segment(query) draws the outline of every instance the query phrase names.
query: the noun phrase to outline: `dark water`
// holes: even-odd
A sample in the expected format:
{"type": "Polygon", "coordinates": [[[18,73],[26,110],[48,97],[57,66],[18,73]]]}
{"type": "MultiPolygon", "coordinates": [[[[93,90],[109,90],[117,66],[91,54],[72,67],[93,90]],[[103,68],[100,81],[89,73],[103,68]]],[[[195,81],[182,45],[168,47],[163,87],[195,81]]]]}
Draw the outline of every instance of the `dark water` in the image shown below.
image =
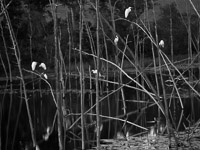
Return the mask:
{"type": "MultiPolygon", "coordinates": [[[[108,118],[107,116],[126,120],[146,128],[153,125],[154,118],[158,118],[158,108],[146,93],[138,92],[134,89],[129,87],[123,87],[124,97],[126,101],[126,107],[127,115],[125,116],[123,112],[123,98],[121,89],[118,89],[121,85],[112,83],[106,84],[103,80],[100,84],[100,97],[102,98],[109,94],[111,95],[100,102],[101,125],[102,129],[101,134],[101,138],[116,138],[118,132],[124,133],[128,132],[132,135],[145,131],[145,130],[127,123],[124,126],[124,122],[108,118]]],[[[23,93],[21,89],[21,85],[19,81],[12,82],[13,91],[10,91],[11,84],[6,85],[1,90],[0,100],[1,114],[1,149],[9,150],[14,149],[25,150],[32,149],[31,135],[28,117],[23,93]]],[[[28,97],[28,101],[31,114],[35,137],[40,149],[49,150],[53,150],[58,149],[58,139],[56,109],[52,96],[49,90],[49,86],[43,81],[39,79],[29,80],[26,81],[26,85],[28,97]]],[[[63,126],[65,130],[66,140],[65,144],[67,150],[73,149],[81,147],[81,124],[80,119],[71,128],[71,126],[80,116],[80,92],[79,77],[67,77],[65,81],[66,90],[65,94],[62,98],[64,107],[63,108],[64,115],[63,120],[63,126]]],[[[170,106],[170,117],[175,129],[183,130],[184,126],[188,126],[199,118],[199,101],[196,97],[192,98],[187,96],[187,97],[182,98],[184,109],[182,109],[178,98],[168,99],[170,106]]],[[[96,128],[95,107],[85,115],[85,131],[86,147],[90,148],[95,146],[95,130],[96,128]]],[[[84,98],[85,104],[85,112],[95,104],[95,81],[86,77],[85,82],[84,98]]],[[[124,84],[128,83],[129,86],[138,87],[127,78],[123,76],[123,82],[124,84]]],[[[180,83],[181,90],[180,93],[188,93],[189,91],[187,87],[180,83]]],[[[114,75],[109,81],[118,81],[114,75]]],[[[48,81],[54,88],[54,79],[48,81]]],[[[171,88],[166,86],[167,93],[171,93],[171,88]]],[[[161,120],[163,124],[165,124],[165,120],[162,114],[161,116],[161,120]]],[[[149,76],[150,80],[154,82],[154,77],[149,76]]]]}

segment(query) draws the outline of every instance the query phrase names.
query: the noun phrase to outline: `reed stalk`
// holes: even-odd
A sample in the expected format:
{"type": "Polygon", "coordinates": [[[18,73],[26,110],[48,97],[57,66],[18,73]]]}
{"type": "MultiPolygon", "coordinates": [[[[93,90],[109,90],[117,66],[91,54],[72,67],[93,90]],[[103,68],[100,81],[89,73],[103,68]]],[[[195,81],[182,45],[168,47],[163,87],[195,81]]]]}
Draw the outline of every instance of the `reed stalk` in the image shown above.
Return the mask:
{"type": "MultiPolygon", "coordinates": [[[[188,62],[188,67],[189,65],[190,64],[191,64],[193,58],[192,47],[192,39],[191,24],[191,10],[189,6],[189,12],[187,12],[187,20],[188,28],[187,26],[188,36],[188,59],[189,57],[188,62]]],[[[194,124],[195,117],[194,108],[194,98],[193,94],[194,95],[192,90],[190,88],[189,90],[189,96],[191,99],[190,98],[191,104],[191,120],[194,124]]],[[[189,82],[192,83],[193,83],[193,73],[194,71],[192,67],[188,70],[189,72],[189,82]]]]}
{"type": "Polygon", "coordinates": [[[12,145],[12,150],[16,149],[15,148],[15,146],[14,148],[15,144],[14,145],[15,141],[17,133],[18,123],[19,125],[20,116],[22,108],[23,96],[23,91],[22,87],[23,89],[22,84],[20,81],[20,98],[19,107],[17,115],[15,127],[13,136],[12,145]]]}
{"type": "Polygon", "coordinates": [[[61,139],[62,138],[63,149],[65,150],[66,131],[67,130],[66,127],[66,123],[64,119],[64,115],[66,115],[66,110],[67,110],[66,106],[65,93],[66,89],[65,85],[65,81],[63,75],[64,74],[66,74],[66,67],[64,61],[63,55],[61,49],[61,39],[62,37],[61,30],[59,27],[58,44],[58,49],[59,55],[58,53],[59,61],[59,82],[60,80],[59,89],[60,89],[59,92],[60,97],[59,102],[60,100],[61,111],[60,109],[61,113],[60,115],[61,117],[61,123],[62,127],[61,129],[62,135],[61,139]]]}
{"type": "MultiPolygon", "coordinates": [[[[84,22],[86,28],[87,34],[89,38],[90,46],[92,53],[92,54],[96,55],[95,46],[95,42],[93,36],[92,38],[92,34],[87,22],[84,22]]],[[[93,56],[94,68],[96,68],[96,61],[94,57],[93,56]]]]}
{"type": "MultiPolygon", "coordinates": [[[[121,94],[123,106],[122,110],[123,110],[124,119],[127,120],[128,119],[127,116],[127,108],[126,103],[125,96],[123,88],[121,88],[121,94]]],[[[126,46],[123,51],[123,53],[121,63],[121,68],[122,70],[124,65],[124,61],[125,55],[124,57],[126,50],[126,46]]],[[[121,71],[119,77],[120,75],[120,80],[119,85],[123,84],[123,79],[122,72],[121,71]]],[[[127,132],[126,126],[126,122],[125,121],[122,127],[122,129],[125,128],[125,132],[127,132]]],[[[128,35],[126,38],[126,45],[128,42],[128,35]]]]}
{"type": "MultiPolygon", "coordinates": [[[[114,5],[112,7],[112,2],[113,1],[109,0],[110,13],[111,21],[111,26],[113,30],[112,33],[114,34],[111,36],[111,40],[115,38],[117,34],[116,33],[115,17],[115,5],[116,5],[118,1],[115,1],[114,5]]],[[[118,57],[120,53],[119,53],[120,51],[117,44],[114,44],[114,47],[112,47],[112,51],[114,52],[114,59],[116,64],[119,65],[119,61],[118,57]]],[[[119,92],[117,91],[116,95],[115,93],[116,109],[116,116],[118,116],[119,110],[119,92]]],[[[114,81],[117,82],[121,82],[118,80],[120,80],[118,76],[118,72],[119,74],[120,72],[115,70],[114,73],[114,81]]],[[[117,128],[118,124],[116,120],[115,125],[114,130],[115,128],[115,133],[117,133],[117,128]]],[[[114,85],[114,89],[116,89],[118,85],[114,85]]]]}
{"type": "MultiPolygon", "coordinates": [[[[155,50],[154,45],[151,41],[151,45],[153,60],[154,72],[156,85],[156,89],[159,96],[160,96],[160,87],[158,79],[157,68],[156,59],[155,54],[155,50]]],[[[147,28],[150,33],[151,31],[151,27],[148,19],[147,21],[148,25],[147,28]]],[[[161,115],[160,110],[158,107],[158,118],[156,119],[160,120],[161,115]]],[[[148,13],[148,7],[147,0],[146,1],[146,10],[147,12],[148,13]]],[[[153,12],[155,16],[154,6],[153,1],[151,1],[151,2],[153,6],[153,12]]],[[[160,104],[160,99],[158,100],[159,102],[160,104]]],[[[147,16],[149,15],[147,14],[147,16]]],[[[155,20],[155,17],[154,18],[155,20]]]]}
{"type": "Polygon", "coordinates": [[[194,10],[200,19],[200,14],[197,10],[197,9],[192,1],[193,0],[189,0],[189,1],[192,6],[194,10]]]}
{"type": "MultiPolygon", "coordinates": [[[[174,62],[174,52],[173,43],[174,45],[173,40],[173,25],[172,14],[171,5],[169,6],[170,16],[169,20],[170,24],[170,28],[169,26],[170,30],[170,46],[171,52],[170,50],[171,56],[171,60],[173,64],[174,62]]],[[[177,121],[176,116],[176,98],[175,100],[172,96],[170,99],[171,102],[171,99],[172,100],[174,111],[173,110],[172,124],[175,125],[176,123],[176,119],[177,121]]],[[[175,74],[174,70],[170,71],[172,72],[172,77],[176,75],[175,74]]],[[[171,94],[173,97],[174,89],[173,87],[172,94],[171,94]]],[[[170,103],[169,101],[169,106],[170,108],[170,103]]]]}
{"type": "Polygon", "coordinates": [[[82,146],[82,150],[86,149],[85,148],[85,140],[84,125],[84,92],[83,90],[84,86],[84,82],[83,75],[84,77],[83,71],[83,67],[82,52],[82,44],[83,28],[83,4],[82,0],[80,0],[80,6],[79,4],[80,10],[80,14],[79,18],[80,16],[79,23],[79,48],[80,52],[79,53],[80,63],[79,68],[80,66],[80,82],[81,98],[81,132],[82,146]]]}
{"type": "Polygon", "coordinates": [[[54,41],[55,57],[54,65],[55,63],[55,77],[56,75],[55,84],[56,94],[55,98],[57,101],[57,120],[58,136],[59,150],[64,150],[63,132],[63,124],[62,119],[63,121],[62,115],[62,95],[60,93],[60,68],[59,63],[61,63],[60,57],[58,36],[58,32],[57,15],[57,7],[55,1],[56,0],[48,1],[50,2],[52,17],[53,15],[53,25],[54,37],[54,41]]]}
{"type": "Polygon", "coordinates": [[[100,20],[99,13],[99,0],[96,0],[96,25],[97,23],[96,28],[96,41],[97,57],[97,64],[96,68],[97,72],[96,79],[96,113],[97,127],[96,134],[97,146],[97,150],[100,150],[101,149],[100,142],[100,118],[99,114],[100,116],[99,103],[99,97],[100,99],[99,92],[100,94],[99,87],[99,77],[100,61],[100,40],[99,36],[100,32],[100,23],[99,18],[100,20]]]}
{"type": "MultiPolygon", "coordinates": [[[[106,36],[103,36],[103,41],[105,49],[106,57],[107,60],[109,60],[108,52],[108,48],[106,40],[106,36]]],[[[107,61],[106,64],[106,74],[105,79],[108,80],[109,80],[109,65],[107,61]]],[[[110,110],[111,106],[110,103],[110,99],[108,96],[107,100],[108,108],[108,115],[111,116],[111,108],[110,110]]],[[[110,138],[111,128],[111,121],[109,121],[108,130],[108,138],[110,138]]],[[[100,19],[100,21],[102,28],[103,35],[106,35],[104,29],[103,22],[102,24],[102,19],[100,19]]],[[[105,88],[106,93],[109,93],[109,89],[108,87],[109,85],[107,81],[106,84],[106,90],[105,88]]],[[[111,3],[111,1],[109,1],[109,5],[112,6],[111,3]]]]}

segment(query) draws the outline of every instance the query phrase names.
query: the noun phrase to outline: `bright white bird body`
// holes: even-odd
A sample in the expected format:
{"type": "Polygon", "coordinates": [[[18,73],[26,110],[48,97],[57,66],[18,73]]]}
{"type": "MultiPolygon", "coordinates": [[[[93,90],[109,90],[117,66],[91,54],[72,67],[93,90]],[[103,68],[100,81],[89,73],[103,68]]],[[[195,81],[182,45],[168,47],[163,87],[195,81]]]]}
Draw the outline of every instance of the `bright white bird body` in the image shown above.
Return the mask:
{"type": "Polygon", "coordinates": [[[46,130],[46,134],[44,136],[43,134],[43,138],[46,142],[49,138],[50,134],[50,127],[48,126],[46,130]]]}
{"type": "Polygon", "coordinates": [[[46,65],[43,63],[42,63],[38,66],[41,67],[45,70],[46,70],[46,65]]]}
{"type": "MultiPolygon", "coordinates": [[[[97,70],[91,70],[93,74],[97,74],[97,70]]],[[[103,76],[101,75],[99,71],[99,77],[103,76]]]]}
{"type": "Polygon", "coordinates": [[[114,40],[115,45],[117,45],[117,44],[119,40],[119,36],[118,38],[117,34],[114,40]]]}
{"type": "Polygon", "coordinates": [[[36,67],[37,63],[36,61],[33,61],[31,65],[32,71],[34,71],[36,67]]]}
{"type": "Polygon", "coordinates": [[[131,11],[131,7],[128,7],[125,11],[125,17],[126,19],[131,11]]]}
{"type": "Polygon", "coordinates": [[[49,79],[48,78],[47,74],[45,74],[43,75],[45,79],[49,79]]]}
{"type": "Polygon", "coordinates": [[[163,48],[164,48],[164,41],[162,39],[159,43],[159,46],[163,48]]]}

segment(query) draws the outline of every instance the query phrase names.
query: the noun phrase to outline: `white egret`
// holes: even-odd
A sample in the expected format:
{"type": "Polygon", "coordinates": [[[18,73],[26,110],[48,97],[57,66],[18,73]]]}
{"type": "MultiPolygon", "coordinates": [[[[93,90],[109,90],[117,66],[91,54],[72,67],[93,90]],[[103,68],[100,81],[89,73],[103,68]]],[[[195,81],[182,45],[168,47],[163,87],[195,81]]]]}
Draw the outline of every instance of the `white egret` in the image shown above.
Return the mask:
{"type": "Polygon", "coordinates": [[[46,129],[46,133],[47,134],[43,135],[43,138],[46,142],[49,138],[50,134],[50,129],[49,125],[46,129]]]}
{"type": "MultiPolygon", "coordinates": [[[[100,126],[99,131],[100,129],[100,133],[103,129],[103,124],[101,122],[100,126]]],[[[96,126],[94,132],[97,132],[97,128],[96,126]]]]}
{"type": "Polygon", "coordinates": [[[164,48],[164,41],[162,39],[159,43],[159,46],[163,48],[164,48]]]}
{"type": "Polygon", "coordinates": [[[125,11],[125,17],[126,19],[131,11],[131,8],[133,7],[128,7],[125,11]]]}
{"type": "Polygon", "coordinates": [[[114,40],[115,45],[117,45],[117,44],[119,40],[119,36],[118,38],[117,34],[114,40]]]}
{"type": "Polygon", "coordinates": [[[130,138],[130,133],[131,132],[127,131],[126,136],[126,140],[128,140],[129,142],[130,138]]]}
{"type": "Polygon", "coordinates": [[[45,74],[43,75],[45,79],[49,79],[48,78],[47,74],[45,74]]]}
{"type": "MultiPolygon", "coordinates": [[[[97,76],[97,70],[91,70],[93,74],[96,74],[97,76]]],[[[101,75],[99,71],[99,77],[103,76],[101,75]]]]}
{"type": "Polygon", "coordinates": [[[123,132],[122,131],[118,131],[116,135],[116,139],[121,140],[125,140],[126,138],[123,132]]]}
{"type": "Polygon", "coordinates": [[[46,70],[46,65],[43,63],[42,63],[38,66],[41,67],[45,70],[46,70]]]}
{"type": "Polygon", "coordinates": [[[35,147],[36,150],[40,150],[39,146],[37,144],[35,147]]]}
{"type": "Polygon", "coordinates": [[[155,126],[151,126],[149,130],[148,136],[153,137],[155,137],[157,133],[156,132],[155,126]]]}
{"type": "Polygon", "coordinates": [[[36,67],[37,63],[36,61],[33,61],[31,65],[32,71],[34,71],[36,67]]]}

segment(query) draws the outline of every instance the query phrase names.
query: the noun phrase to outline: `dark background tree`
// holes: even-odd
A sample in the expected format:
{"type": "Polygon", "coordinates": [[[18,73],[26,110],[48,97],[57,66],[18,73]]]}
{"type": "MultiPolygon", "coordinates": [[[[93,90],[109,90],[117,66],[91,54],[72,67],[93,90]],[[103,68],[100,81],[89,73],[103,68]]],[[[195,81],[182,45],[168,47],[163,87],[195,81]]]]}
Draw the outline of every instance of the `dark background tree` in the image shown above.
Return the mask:
{"type": "MultiPolygon", "coordinates": [[[[53,25],[51,12],[49,2],[48,0],[42,1],[36,0],[15,0],[10,3],[8,10],[20,49],[22,63],[24,67],[29,64],[34,60],[46,62],[48,65],[53,67],[54,48],[53,39],[53,25]]],[[[169,55],[170,53],[170,16],[172,21],[174,52],[175,55],[180,54],[187,54],[187,39],[188,35],[187,30],[187,14],[180,14],[175,4],[173,3],[162,8],[160,17],[157,21],[159,39],[163,39],[165,42],[164,52],[169,55]],[[171,10],[172,15],[168,12],[171,10]]],[[[145,7],[145,0],[134,0],[118,1],[110,0],[114,11],[116,33],[118,33],[123,39],[128,35],[131,42],[128,44],[132,51],[135,51],[134,41],[136,41],[138,35],[140,40],[142,40],[146,37],[138,27],[124,20],[124,12],[127,7],[132,7],[132,10],[128,17],[128,20],[136,22],[144,11],[145,7]]],[[[78,51],[74,51],[78,44],[78,35],[79,31],[78,26],[79,19],[78,8],[78,1],[61,1],[57,8],[65,9],[66,13],[63,13],[63,18],[59,17],[58,18],[59,31],[61,36],[61,49],[63,52],[65,61],[68,62],[69,43],[72,42],[71,62],[78,61],[78,51]],[[72,41],[69,41],[69,34],[72,38],[72,41]],[[71,33],[69,33],[69,23],[71,27],[70,26],[71,33]]],[[[96,24],[94,19],[96,19],[94,5],[92,1],[86,0],[84,2],[84,20],[83,47],[84,51],[91,53],[91,43],[90,38],[91,38],[95,41],[96,24]],[[88,29],[91,33],[91,37],[88,34],[88,29]],[[85,28],[87,24],[88,28],[85,28]]],[[[102,27],[106,35],[109,57],[112,59],[117,53],[113,42],[115,35],[111,29],[112,28],[111,11],[110,5],[108,0],[100,0],[100,14],[106,19],[110,26],[110,28],[106,22],[102,20],[103,27],[102,27]]],[[[9,50],[8,53],[12,59],[12,49],[10,49],[10,40],[5,19],[2,17],[1,23],[3,36],[6,40],[6,44],[9,50]]],[[[192,15],[191,27],[193,36],[197,38],[198,28],[197,22],[198,18],[192,15]]],[[[101,53],[101,57],[105,57],[104,43],[103,40],[104,33],[100,32],[101,53]]],[[[146,57],[151,56],[151,52],[149,42],[145,42],[146,47],[145,54],[146,57]]],[[[2,38],[0,43],[1,51],[1,55],[4,56],[5,54],[2,38]]],[[[92,60],[89,56],[83,56],[84,62],[92,60]]],[[[152,1],[148,0],[148,9],[152,9],[152,1]]],[[[119,41],[118,48],[123,49],[124,47],[123,43],[119,41]]],[[[151,34],[155,33],[152,23],[151,34]]],[[[6,5],[9,1],[5,1],[6,5]]],[[[60,12],[58,10],[58,17],[60,12]]]]}

